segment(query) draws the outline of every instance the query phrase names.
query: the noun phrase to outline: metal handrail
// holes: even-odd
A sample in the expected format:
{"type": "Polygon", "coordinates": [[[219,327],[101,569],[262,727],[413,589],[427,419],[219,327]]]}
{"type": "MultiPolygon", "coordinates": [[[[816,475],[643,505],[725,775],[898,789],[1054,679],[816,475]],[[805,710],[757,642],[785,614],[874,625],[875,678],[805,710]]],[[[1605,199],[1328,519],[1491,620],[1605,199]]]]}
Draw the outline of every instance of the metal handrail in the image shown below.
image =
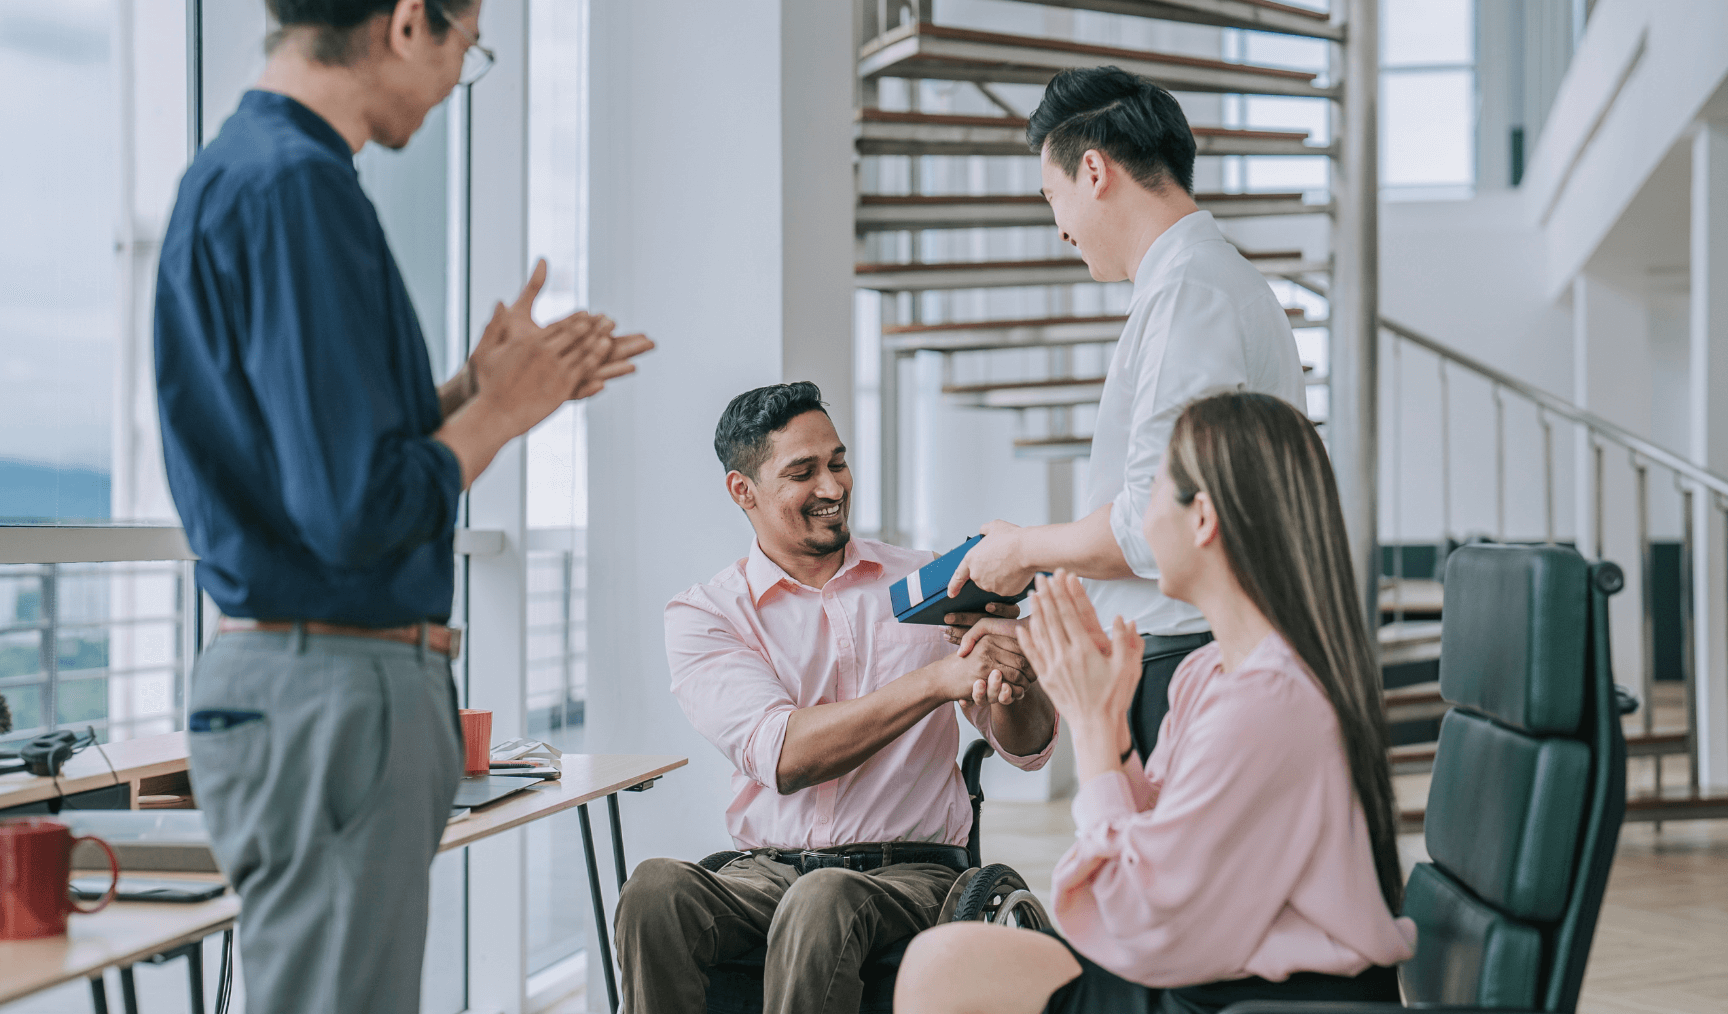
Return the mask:
{"type": "Polygon", "coordinates": [[[1491,381],[1497,385],[1538,405],[1554,415],[1578,424],[1653,461],[1698,484],[1723,495],[1728,495],[1728,479],[1692,463],[1678,454],[1637,435],[1558,396],[1528,384],[1414,330],[1382,316],[1378,319],[1381,328],[1491,381]]]}

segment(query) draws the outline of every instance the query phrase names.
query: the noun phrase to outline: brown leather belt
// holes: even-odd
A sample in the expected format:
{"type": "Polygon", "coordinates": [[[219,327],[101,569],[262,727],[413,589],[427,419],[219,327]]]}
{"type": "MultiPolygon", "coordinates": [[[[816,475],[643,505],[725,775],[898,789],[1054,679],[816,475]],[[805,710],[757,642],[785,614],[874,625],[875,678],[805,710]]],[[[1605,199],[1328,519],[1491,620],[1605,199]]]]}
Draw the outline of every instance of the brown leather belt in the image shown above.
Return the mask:
{"type": "Polygon", "coordinates": [[[219,632],[249,632],[290,633],[299,625],[307,635],[332,635],[386,640],[418,646],[424,643],[428,649],[453,659],[459,656],[462,631],[441,624],[425,623],[387,628],[360,627],[316,621],[279,621],[224,617],[219,622],[219,632]]]}

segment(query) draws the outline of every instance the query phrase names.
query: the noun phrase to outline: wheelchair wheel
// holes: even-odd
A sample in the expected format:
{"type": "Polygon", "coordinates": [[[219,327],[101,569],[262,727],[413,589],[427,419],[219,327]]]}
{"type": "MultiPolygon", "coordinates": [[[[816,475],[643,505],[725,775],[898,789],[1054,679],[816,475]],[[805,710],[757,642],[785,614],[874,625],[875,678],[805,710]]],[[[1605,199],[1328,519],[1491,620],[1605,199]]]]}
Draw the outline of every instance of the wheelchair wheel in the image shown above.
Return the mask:
{"type": "Polygon", "coordinates": [[[1051,927],[1051,921],[1042,906],[1016,871],[1004,864],[992,864],[981,869],[971,878],[955,907],[952,921],[980,921],[1031,929],[1043,929],[1051,927]]]}

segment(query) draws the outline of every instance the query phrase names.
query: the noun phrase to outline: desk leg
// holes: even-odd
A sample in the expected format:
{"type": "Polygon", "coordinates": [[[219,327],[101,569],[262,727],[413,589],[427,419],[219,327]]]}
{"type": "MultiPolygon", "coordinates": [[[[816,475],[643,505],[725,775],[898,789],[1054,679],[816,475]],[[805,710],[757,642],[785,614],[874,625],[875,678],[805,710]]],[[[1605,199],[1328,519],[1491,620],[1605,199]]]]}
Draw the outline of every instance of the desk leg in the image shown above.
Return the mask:
{"type": "Polygon", "coordinates": [[[202,954],[203,940],[191,943],[185,955],[188,964],[191,1014],[205,1014],[205,1009],[202,954]]]}
{"type": "Polygon", "coordinates": [[[595,928],[608,996],[610,1010],[615,1014],[619,1007],[619,1002],[605,912],[591,828],[591,821],[588,807],[585,803],[578,806],[581,830],[595,920],[595,928]]]}
{"type": "Polygon", "coordinates": [[[91,989],[93,1006],[95,1014],[109,1014],[105,985],[102,975],[100,973],[89,980],[91,989]]]}
{"type": "Polygon", "coordinates": [[[119,972],[121,981],[123,998],[123,1008],[126,1014],[138,1014],[138,1010],[133,970],[132,965],[120,966],[119,972]]]}
{"type": "Polygon", "coordinates": [[[622,840],[621,821],[617,794],[613,793],[607,796],[613,851],[613,859],[619,890],[622,891],[626,880],[626,865],[622,840]]]}

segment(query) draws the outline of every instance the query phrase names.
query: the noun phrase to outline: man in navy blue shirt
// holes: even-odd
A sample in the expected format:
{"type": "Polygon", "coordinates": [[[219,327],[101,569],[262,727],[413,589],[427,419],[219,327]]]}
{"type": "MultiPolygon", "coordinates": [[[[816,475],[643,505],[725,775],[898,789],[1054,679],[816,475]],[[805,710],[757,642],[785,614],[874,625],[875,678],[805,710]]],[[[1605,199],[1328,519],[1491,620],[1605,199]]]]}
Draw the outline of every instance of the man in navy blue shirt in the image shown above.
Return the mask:
{"type": "Polygon", "coordinates": [[[265,74],[185,174],[162,250],[156,306],[157,371],[165,457],[172,493],[198,561],[198,583],[223,611],[222,634],[196,664],[190,695],[190,761],[192,781],[223,871],[242,898],[241,949],[250,1011],[418,1012],[430,869],[463,766],[449,659],[460,650],[447,622],[453,601],[453,535],[459,496],[501,449],[571,398],[591,396],[652,344],[641,335],[615,336],[609,319],[580,312],[542,327],[529,314],[546,272],[542,262],[513,306],[497,306],[469,362],[442,387],[435,386],[422,333],[373,206],[361,189],[351,158],[368,140],[400,149],[459,81],[479,76],[492,57],[477,41],[480,0],[265,0],[278,25],[265,74]]]}

